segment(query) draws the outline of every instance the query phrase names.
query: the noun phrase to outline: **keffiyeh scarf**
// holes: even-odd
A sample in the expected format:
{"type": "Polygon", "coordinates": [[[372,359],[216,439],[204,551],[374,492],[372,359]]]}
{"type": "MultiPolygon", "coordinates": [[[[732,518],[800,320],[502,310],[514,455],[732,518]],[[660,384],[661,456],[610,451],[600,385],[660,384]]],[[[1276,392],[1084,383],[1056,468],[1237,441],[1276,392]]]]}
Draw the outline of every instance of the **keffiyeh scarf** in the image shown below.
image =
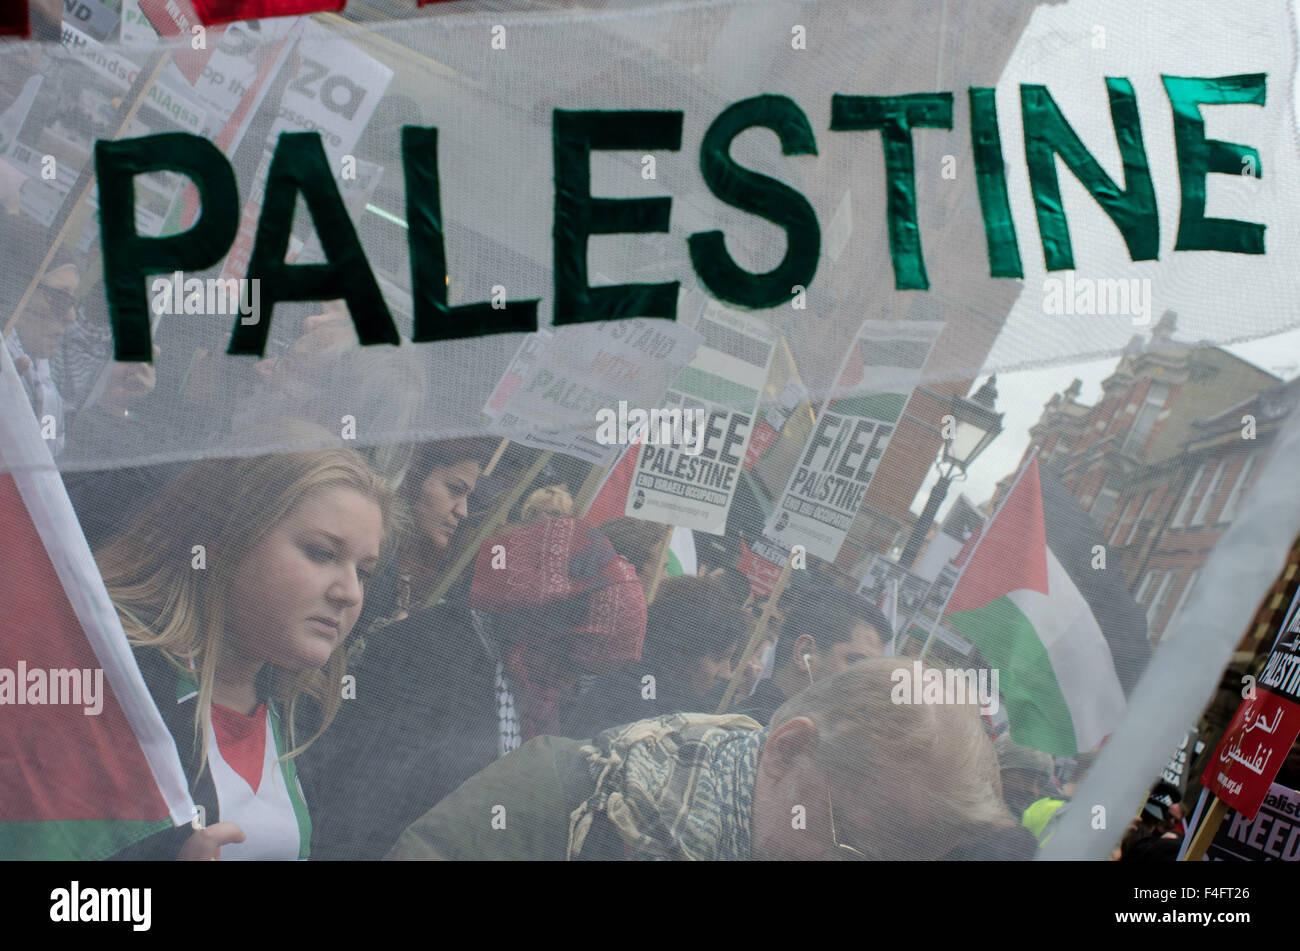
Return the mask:
{"type": "Polygon", "coordinates": [[[675,714],[637,722],[600,733],[583,751],[596,786],[593,794],[571,814],[567,860],[579,858],[597,813],[604,813],[628,847],[649,858],[667,860],[748,860],[751,856],[751,808],[760,752],[767,733],[755,720],[739,715],[675,714]]]}

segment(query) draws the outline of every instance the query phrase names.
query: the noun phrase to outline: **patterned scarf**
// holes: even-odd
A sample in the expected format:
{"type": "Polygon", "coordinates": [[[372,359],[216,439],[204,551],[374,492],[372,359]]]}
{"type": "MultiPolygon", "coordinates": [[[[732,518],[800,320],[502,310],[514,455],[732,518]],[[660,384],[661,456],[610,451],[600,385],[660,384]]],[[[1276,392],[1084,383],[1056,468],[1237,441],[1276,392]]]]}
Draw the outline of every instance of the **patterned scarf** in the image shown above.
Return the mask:
{"type": "Polygon", "coordinates": [[[582,749],[596,787],[592,795],[571,814],[567,860],[579,858],[596,815],[603,812],[630,849],[657,860],[746,860],[751,858],[751,806],[760,753],[767,733],[755,720],[739,715],[674,714],[646,720],[606,731],[582,749]]]}

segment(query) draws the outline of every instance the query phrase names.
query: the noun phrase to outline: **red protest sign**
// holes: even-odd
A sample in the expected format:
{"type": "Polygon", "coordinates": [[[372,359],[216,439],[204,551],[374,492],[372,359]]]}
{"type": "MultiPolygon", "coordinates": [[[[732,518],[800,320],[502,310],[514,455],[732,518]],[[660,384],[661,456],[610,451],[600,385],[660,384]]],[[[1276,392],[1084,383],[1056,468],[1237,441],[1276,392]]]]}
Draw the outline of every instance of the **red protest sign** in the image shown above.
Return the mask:
{"type": "Polygon", "coordinates": [[[0,35],[12,35],[27,36],[29,32],[28,11],[28,0],[0,0],[0,35]]]}
{"type": "Polygon", "coordinates": [[[751,441],[743,461],[743,468],[750,472],[780,435],[778,431],[773,428],[765,419],[760,421],[754,426],[751,437],[751,441]]]}
{"type": "Polygon", "coordinates": [[[777,562],[771,560],[772,555],[779,557],[784,554],[778,547],[763,539],[754,543],[763,554],[754,550],[742,539],[738,568],[750,580],[751,592],[756,599],[764,599],[770,596],[783,570],[784,560],[777,562]]]}
{"type": "MultiPolygon", "coordinates": [[[[194,36],[195,12],[188,0],[140,0],[141,11],[162,37],[194,36]]],[[[192,85],[198,82],[219,41],[219,32],[210,36],[204,36],[201,45],[192,40],[189,48],[179,47],[173,51],[173,61],[192,85]]]]}
{"type": "Polygon", "coordinates": [[[196,11],[204,24],[224,23],[243,20],[251,20],[305,14],[326,11],[338,11],[344,8],[346,0],[193,0],[196,11]]]}
{"type": "Polygon", "coordinates": [[[1201,779],[1204,786],[1248,819],[1253,820],[1269,791],[1269,787],[1300,732],[1300,634],[1287,643],[1277,643],[1270,654],[1253,695],[1244,701],[1229,725],[1201,779]]]}

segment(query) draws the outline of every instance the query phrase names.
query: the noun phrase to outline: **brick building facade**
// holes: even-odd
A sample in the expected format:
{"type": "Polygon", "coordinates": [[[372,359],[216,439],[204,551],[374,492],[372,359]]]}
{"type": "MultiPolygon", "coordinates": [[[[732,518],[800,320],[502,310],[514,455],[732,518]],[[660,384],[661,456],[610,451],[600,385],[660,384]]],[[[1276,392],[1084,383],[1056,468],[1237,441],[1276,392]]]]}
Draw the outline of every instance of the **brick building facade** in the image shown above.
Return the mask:
{"type": "MultiPolygon", "coordinates": [[[[1287,383],[1224,350],[1173,341],[1176,316],[1166,312],[1147,341],[1135,336],[1111,375],[1102,382],[1103,396],[1093,406],[1079,403],[1080,381],[1050,399],[1030,432],[1030,445],[1038,447],[1040,464],[1053,469],[1108,539],[1108,564],[1123,571],[1124,583],[1147,613],[1149,639],[1157,642],[1188,597],[1210,552],[1234,517],[1272,450],[1277,429],[1300,397],[1300,381],[1287,383]]],[[[999,482],[998,497],[1015,473],[999,482]]]]}

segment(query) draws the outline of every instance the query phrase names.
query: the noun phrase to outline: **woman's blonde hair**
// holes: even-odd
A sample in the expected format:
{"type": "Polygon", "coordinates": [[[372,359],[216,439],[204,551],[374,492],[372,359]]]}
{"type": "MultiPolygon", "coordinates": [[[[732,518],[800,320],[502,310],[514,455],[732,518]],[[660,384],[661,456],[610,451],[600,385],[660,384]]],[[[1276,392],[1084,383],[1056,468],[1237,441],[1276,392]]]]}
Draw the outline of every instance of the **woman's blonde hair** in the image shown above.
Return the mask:
{"type": "Polygon", "coordinates": [[[799,692],[776,711],[771,720],[772,730],[797,717],[808,717],[817,729],[816,759],[824,771],[847,789],[875,788],[885,784],[907,786],[901,791],[925,819],[925,829],[879,829],[883,841],[851,844],[880,853],[876,858],[910,858],[917,849],[917,835],[932,835],[945,851],[1018,827],[1003,800],[998,760],[973,704],[902,704],[894,701],[895,671],[914,673],[910,657],[883,657],[861,661],[799,692]]]}
{"type": "MultiPolygon", "coordinates": [[[[180,671],[193,673],[200,685],[194,723],[196,742],[201,738],[200,772],[207,760],[210,713],[215,675],[226,631],[226,612],[237,567],[268,533],[310,495],[331,488],[351,488],[377,504],[382,516],[385,545],[391,532],[394,498],[392,490],[359,453],[347,448],[326,449],[196,462],[177,477],[153,503],[95,554],[101,574],[133,645],[157,648],[180,671]]],[[[289,727],[289,759],[307,749],[332,721],[341,703],[340,683],[344,672],[344,650],[341,642],[321,670],[291,673],[273,671],[270,697],[279,703],[289,727]],[[298,747],[294,729],[297,701],[304,693],[320,704],[321,725],[310,739],[298,747]]]]}

